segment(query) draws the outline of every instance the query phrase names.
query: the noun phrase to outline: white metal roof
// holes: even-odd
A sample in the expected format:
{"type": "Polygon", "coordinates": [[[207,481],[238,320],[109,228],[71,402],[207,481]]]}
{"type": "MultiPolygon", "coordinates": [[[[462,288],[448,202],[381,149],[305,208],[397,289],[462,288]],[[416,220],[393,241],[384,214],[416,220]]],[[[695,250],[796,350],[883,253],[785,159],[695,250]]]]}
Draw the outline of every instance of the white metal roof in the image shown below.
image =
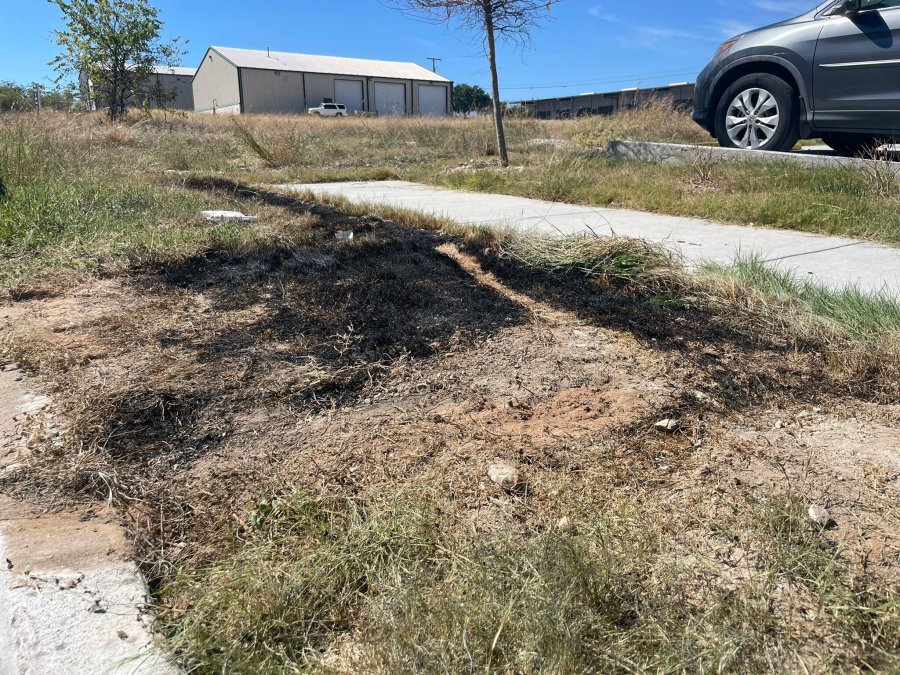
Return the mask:
{"type": "Polygon", "coordinates": [[[155,74],[167,74],[188,77],[193,77],[196,73],[197,68],[181,67],[156,66],[151,70],[155,74]]]}
{"type": "Polygon", "coordinates": [[[282,52],[221,47],[210,47],[238,67],[271,70],[355,76],[392,78],[399,79],[441,82],[449,83],[449,80],[415,63],[372,60],[282,52]]]}

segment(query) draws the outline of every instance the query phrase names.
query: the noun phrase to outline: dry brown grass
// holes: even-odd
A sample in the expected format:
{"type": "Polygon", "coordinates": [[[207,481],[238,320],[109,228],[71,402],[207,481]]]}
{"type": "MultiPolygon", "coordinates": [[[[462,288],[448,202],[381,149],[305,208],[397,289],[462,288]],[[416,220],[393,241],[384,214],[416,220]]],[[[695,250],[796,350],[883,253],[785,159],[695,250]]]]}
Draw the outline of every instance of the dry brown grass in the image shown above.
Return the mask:
{"type": "Polygon", "coordinates": [[[661,100],[651,102],[639,108],[627,109],[608,117],[584,117],[577,120],[573,132],[573,140],[579,144],[604,148],[613,140],[625,140],[648,141],[705,145],[714,145],[715,141],[683,111],[675,109],[671,101],[661,100]]]}

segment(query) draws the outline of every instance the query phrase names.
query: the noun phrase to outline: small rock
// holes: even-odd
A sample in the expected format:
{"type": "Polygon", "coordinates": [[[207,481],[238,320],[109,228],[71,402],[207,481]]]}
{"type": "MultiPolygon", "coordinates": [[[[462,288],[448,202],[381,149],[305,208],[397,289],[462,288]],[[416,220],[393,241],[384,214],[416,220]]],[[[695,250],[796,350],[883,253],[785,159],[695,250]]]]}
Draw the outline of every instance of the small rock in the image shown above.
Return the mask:
{"type": "Polygon", "coordinates": [[[679,429],[680,425],[679,421],[674,419],[665,419],[656,423],[654,426],[657,430],[668,432],[673,432],[679,429]]]}
{"type": "Polygon", "coordinates": [[[825,527],[833,522],[830,514],[828,510],[821,506],[815,505],[811,505],[808,510],[809,518],[814,522],[823,527],[825,527]]]}
{"type": "Polygon", "coordinates": [[[785,424],[783,420],[777,420],[775,423],[774,428],[779,430],[784,428],[785,424]]]}
{"type": "Polygon", "coordinates": [[[569,517],[563,516],[557,521],[556,525],[556,529],[560,532],[571,532],[574,528],[574,524],[569,517]]]}
{"type": "Polygon", "coordinates": [[[345,231],[337,231],[335,235],[336,240],[341,241],[349,241],[354,239],[354,231],[350,230],[345,231]]]}
{"type": "Polygon", "coordinates": [[[519,471],[512,463],[506,462],[498,462],[490,466],[488,470],[488,475],[492,482],[505,489],[513,489],[521,483],[521,477],[519,471]]]}

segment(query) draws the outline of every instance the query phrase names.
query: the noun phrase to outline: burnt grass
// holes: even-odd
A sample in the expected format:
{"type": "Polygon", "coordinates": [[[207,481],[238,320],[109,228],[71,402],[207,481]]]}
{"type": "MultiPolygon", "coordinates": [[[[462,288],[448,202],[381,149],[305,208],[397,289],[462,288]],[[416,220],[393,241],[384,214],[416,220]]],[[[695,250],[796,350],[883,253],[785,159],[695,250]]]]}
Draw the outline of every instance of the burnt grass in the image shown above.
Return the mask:
{"type": "MultiPolygon", "coordinates": [[[[552,275],[500,256],[497,248],[435,231],[410,228],[373,217],[355,218],[329,207],[218,179],[189,181],[192,189],[224,191],[237,198],[274,204],[298,215],[312,213],[320,218],[319,225],[294,237],[290,246],[254,246],[251,251],[210,250],[195,256],[133,269],[123,281],[142,307],[91,328],[92,338],[110,350],[159,355],[136,366],[145,370],[98,392],[83,389],[81,367],[48,372],[40,354],[49,346],[23,342],[22,357],[43,375],[64,383],[56,393],[71,416],[78,447],[89,447],[116,465],[116,472],[142,485],[147,467],[171,467],[174,472],[216,449],[233,432],[235,411],[270,405],[305,414],[355,406],[375,382],[390,375],[394,365],[411,360],[422,364],[449,350],[477,349],[503,329],[533,321],[528,310],[480,283],[436,248],[447,242],[456,243],[509,288],[571,314],[592,325],[632,335],[644,347],[660,356],[686,388],[702,391],[723,403],[727,411],[739,412],[775,402],[818,403],[824,397],[845,395],[848,389],[861,399],[885,398],[882,384],[834,377],[819,345],[769,331],[751,317],[732,314],[667,282],[649,286],[570,273],[552,275]],[[161,321],[185,311],[185,298],[197,295],[206,299],[201,330],[193,315],[181,321],[161,321]],[[337,241],[336,232],[351,229],[356,233],[352,242],[337,241]],[[250,318],[233,322],[230,317],[250,313],[250,318]]],[[[61,484],[49,473],[43,487],[62,498],[106,496],[109,487],[93,475],[93,464],[87,471],[66,475],[61,484]]],[[[682,395],[671,400],[660,416],[708,415],[694,396],[682,395]]],[[[622,430],[639,438],[649,416],[622,430]]]]}

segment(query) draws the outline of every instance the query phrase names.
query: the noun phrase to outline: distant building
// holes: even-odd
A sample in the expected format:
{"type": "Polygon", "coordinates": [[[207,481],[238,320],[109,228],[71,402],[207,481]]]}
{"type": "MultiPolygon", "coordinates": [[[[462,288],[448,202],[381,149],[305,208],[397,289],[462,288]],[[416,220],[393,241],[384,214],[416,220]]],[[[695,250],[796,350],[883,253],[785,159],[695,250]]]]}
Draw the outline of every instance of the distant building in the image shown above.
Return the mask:
{"type": "Polygon", "coordinates": [[[411,115],[444,116],[450,113],[452,82],[417,64],[219,47],[209,47],[193,80],[194,108],[199,112],[230,114],[271,113],[286,114],[299,114],[324,102],[342,103],[351,115],[355,112],[383,115],[411,115]]]}
{"type": "Polygon", "coordinates": [[[670,85],[643,89],[633,88],[603,93],[589,93],[572,96],[522,101],[519,105],[527,107],[533,116],[542,119],[564,119],[595,115],[609,115],[624,109],[637,108],[652,101],[671,100],[676,108],[690,109],[693,103],[694,85],[690,83],[677,83],[670,85]]]}
{"type": "MultiPolygon", "coordinates": [[[[128,97],[127,106],[158,108],[163,107],[168,109],[190,111],[194,110],[192,82],[196,69],[164,66],[155,66],[147,82],[142,85],[136,96],[128,97]]],[[[81,99],[93,110],[108,108],[108,102],[100,100],[100,95],[95,91],[92,83],[86,73],[82,71],[79,77],[81,99]]]]}

